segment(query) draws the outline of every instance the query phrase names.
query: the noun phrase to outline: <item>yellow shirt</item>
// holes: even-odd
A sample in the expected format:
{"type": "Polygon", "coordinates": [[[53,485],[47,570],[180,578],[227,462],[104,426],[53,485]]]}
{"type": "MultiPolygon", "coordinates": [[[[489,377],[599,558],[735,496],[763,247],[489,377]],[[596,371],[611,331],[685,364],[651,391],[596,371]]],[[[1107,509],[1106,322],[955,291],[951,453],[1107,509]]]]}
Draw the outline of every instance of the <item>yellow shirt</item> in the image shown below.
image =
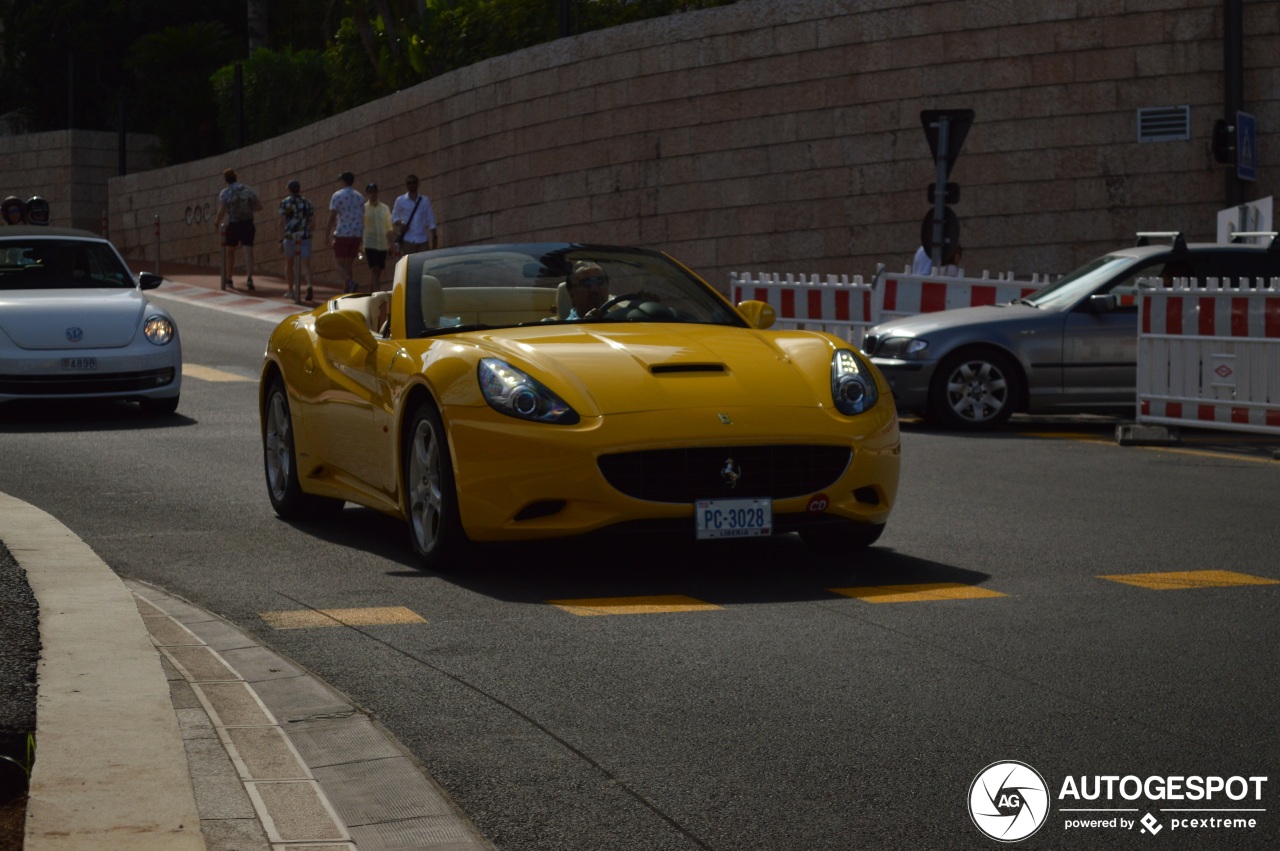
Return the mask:
{"type": "Polygon", "coordinates": [[[390,210],[386,204],[380,202],[375,205],[366,202],[364,209],[364,229],[363,244],[365,249],[371,249],[381,251],[388,251],[390,246],[389,235],[392,227],[390,210]]]}

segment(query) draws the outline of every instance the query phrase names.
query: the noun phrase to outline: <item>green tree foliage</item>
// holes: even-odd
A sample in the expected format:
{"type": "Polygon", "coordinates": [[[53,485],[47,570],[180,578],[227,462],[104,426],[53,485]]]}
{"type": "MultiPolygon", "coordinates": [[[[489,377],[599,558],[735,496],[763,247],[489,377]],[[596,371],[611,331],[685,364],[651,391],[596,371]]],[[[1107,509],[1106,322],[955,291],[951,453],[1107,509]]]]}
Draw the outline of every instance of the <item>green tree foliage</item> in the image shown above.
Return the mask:
{"type": "MultiPolygon", "coordinates": [[[[198,4],[172,2],[168,0],[0,0],[4,23],[0,43],[0,115],[18,110],[26,117],[28,129],[33,132],[68,128],[118,130],[122,106],[127,130],[152,133],[157,113],[179,105],[172,101],[157,105],[144,99],[135,88],[138,76],[153,73],[145,67],[127,64],[139,39],[172,27],[181,28],[202,21],[219,21],[242,42],[245,25],[244,0],[203,0],[198,4]]],[[[197,88],[222,61],[205,67],[194,61],[179,72],[197,88]]],[[[173,73],[166,60],[165,68],[154,73],[173,73]]]]}
{"type": "MultiPolygon", "coordinates": [[[[332,114],[323,55],[315,50],[294,50],[286,46],[281,52],[259,47],[242,65],[244,135],[246,144],[272,137],[306,125],[332,114]]],[[[212,80],[218,103],[218,120],[225,146],[229,148],[236,144],[235,63],[215,71],[212,80]]]]}
{"type": "Polygon", "coordinates": [[[162,0],[0,0],[0,132],[36,132],[70,127],[99,130],[125,129],[161,135],[164,160],[175,162],[211,155],[235,142],[234,61],[244,60],[246,141],[263,139],[476,62],[560,37],[562,9],[568,12],[568,32],[575,34],[659,16],[731,3],[735,0],[201,0],[200,4],[162,0]],[[259,39],[265,29],[267,46],[248,51],[249,18],[259,39]]]}
{"type": "Polygon", "coordinates": [[[223,149],[218,136],[217,103],[211,77],[213,71],[233,59],[239,51],[237,40],[221,23],[205,21],[179,27],[171,27],[139,38],[126,59],[126,66],[134,73],[134,90],[139,103],[136,122],[152,128],[162,141],[158,165],[215,155],[223,149]]]}

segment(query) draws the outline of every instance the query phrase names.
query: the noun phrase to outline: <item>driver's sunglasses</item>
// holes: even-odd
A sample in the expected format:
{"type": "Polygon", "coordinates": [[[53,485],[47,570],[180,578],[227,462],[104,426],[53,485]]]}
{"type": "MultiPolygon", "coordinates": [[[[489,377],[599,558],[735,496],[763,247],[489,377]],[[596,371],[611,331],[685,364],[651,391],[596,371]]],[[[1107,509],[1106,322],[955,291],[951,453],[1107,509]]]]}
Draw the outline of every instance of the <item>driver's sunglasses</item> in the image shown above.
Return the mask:
{"type": "Polygon", "coordinates": [[[608,278],[604,276],[594,276],[581,279],[575,282],[575,286],[586,287],[600,287],[608,285],[608,278]]]}

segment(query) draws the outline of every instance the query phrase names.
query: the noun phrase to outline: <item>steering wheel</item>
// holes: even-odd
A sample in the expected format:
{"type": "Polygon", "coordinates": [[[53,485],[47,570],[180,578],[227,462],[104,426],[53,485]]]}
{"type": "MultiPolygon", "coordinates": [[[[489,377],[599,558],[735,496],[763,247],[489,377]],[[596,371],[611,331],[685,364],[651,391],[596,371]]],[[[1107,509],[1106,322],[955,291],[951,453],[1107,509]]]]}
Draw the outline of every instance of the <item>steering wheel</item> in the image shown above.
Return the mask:
{"type": "Polygon", "coordinates": [[[610,298],[598,307],[593,309],[600,315],[603,316],[619,304],[626,301],[640,300],[644,300],[644,293],[637,291],[621,294],[610,298]]]}

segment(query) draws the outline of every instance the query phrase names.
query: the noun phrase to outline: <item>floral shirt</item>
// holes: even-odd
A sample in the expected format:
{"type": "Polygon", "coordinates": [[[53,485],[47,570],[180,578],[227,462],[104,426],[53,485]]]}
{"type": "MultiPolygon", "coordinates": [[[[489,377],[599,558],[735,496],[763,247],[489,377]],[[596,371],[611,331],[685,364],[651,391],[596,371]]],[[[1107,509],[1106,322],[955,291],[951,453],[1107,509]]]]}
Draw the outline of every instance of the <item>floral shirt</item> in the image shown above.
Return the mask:
{"type": "Polygon", "coordinates": [[[284,226],[283,230],[285,238],[291,238],[310,239],[312,235],[311,230],[311,224],[314,213],[313,205],[305,198],[299,195],[290,195],[281,202],[278,213],[284,218],[284,226]]]}
{"type": "Polygon", "coordinates": [[[363,210],[365,202],[364,196],[352,187],[346,186],[334,193],[330,202],[329,209],[336,212],[337,221],[334,236],[339,237],[362,237],[364,233],[364,214],[363,210]]]}

